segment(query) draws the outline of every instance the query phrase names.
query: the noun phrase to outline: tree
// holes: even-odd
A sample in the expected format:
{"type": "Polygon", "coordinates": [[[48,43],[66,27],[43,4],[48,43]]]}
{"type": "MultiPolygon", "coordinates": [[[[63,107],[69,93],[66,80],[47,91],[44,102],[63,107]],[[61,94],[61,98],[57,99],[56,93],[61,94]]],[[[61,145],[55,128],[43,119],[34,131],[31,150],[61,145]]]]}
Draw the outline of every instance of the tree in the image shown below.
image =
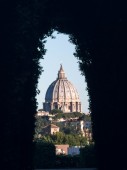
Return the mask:
{"type": "Polygon", "coordinates": [[[54,168],[56,159],[55,148],[55,146],[51,143],[47,142],[37,141],[36,143],[35,141],[35,146],[34,161],[34,167],[37,168],[54,168]]]}
{"type": "Polygon", "coordinates": [[[53,109],[52,111],[51,109],[51,114],[54,114],[63,113],[63,111],[58,109],[53,109]]]}
{"type": "Polygon", "coordinates": [[[36,116],[35,126],[35,130],[34,139],[37,139],[43,127],[49,125],[50,124],[50,120],[49,122],[48,117],[46,117],[36,116]]]}
{"type": "MultiPolygon", "coordinates": [[[[81,135],[73,134],[65,134],[61,132],[57,132],[56,134],[52,135],[45,135],[40,137],[39,140],[40,141],[53,143],[54,145],[57,144],[69,144],[69,146],[83,146],[87,145],[87,139],[81,135]]],[[[38,141],[38,139],[35,140],[38,141]]]]}

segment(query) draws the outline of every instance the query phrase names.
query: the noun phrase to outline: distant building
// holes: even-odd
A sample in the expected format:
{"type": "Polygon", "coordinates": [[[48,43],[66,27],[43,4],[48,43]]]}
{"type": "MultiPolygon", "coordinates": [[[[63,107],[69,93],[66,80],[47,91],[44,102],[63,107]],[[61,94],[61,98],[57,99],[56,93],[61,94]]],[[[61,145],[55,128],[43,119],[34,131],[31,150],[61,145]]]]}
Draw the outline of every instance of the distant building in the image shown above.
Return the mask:
{"type": "Polygon", "coordinates": [[[49,112],[44,111],[42,110],[38,110],[37,115],[38,116],[49,116],[49,112]]]}
{"type": "Polygon", "coordinates": [[[63,111],[64,113],[71,112],[81,112],[81,104],[78,93],[76,89],[72,84],[70,81],[69,82],[65,76],[65,73],[63,69],[62,64],[59,71],[58,70],[58,75],[57,79],[53,82],[51,84],[48,88],[45,97],[45,102],[43,103],[43,107],[44,111],[49,112],[54,109],[58,109],[63,111]]]}
{"type": "Polygon", "coordinates": [[[68,155],[68,151],[69,145],[67,144],[63,145],[55,145],[56,149],[56,155],[65,154],[63,155],[68,155]]]}
{"type": "Polygon", "coordinates": [[[51,125],[48,125],[42,128],[41,134],[44,135],[45,135],[48,134],[46,135],[52,134],[56,134],[54,133],[59,132],[59,127],[53,124],[49,124],[51,125]]]}
{"type": "Polygon", "coordinates": [[[91,121],[85,121],[84,123],[84,127],[90,129],[91,129],[91,121]]]}
{"type": "Polygon", "coordinates": [[[84,130],[84,135],[87,139],[88,145],[91,140],[92,142],[92,133],[90,129],[86,128],[84,130]]]}
{"type": "Polygon", "coordinates": [[[55,145],[56,149],[56,155],[62,155],[60,154],[69,155],[73,155],[71,156],[75,155],[79,155],[80,153],[80,148],[83,148],[85,146],[75,146],[69,147],[69,145],[67,144],[63,145],[65,144],[61,145],[63,144],[59,145],[55,145]]]}
{"type": "Polygon", "coordinates": [[[73,155],[71,156],[75,155],[79,155],[80,153],[80,148],[83,148],[85,146],[71,146],[73,147],[69,147],[68,150],[68,155],[73,155]]]}

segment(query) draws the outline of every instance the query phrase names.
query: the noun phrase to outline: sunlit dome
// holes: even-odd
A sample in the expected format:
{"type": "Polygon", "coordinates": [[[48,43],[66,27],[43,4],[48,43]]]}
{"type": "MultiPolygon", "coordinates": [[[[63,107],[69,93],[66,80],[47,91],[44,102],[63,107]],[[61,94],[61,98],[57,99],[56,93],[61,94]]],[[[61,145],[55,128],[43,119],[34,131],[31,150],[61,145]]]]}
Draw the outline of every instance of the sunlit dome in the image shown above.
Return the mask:
{"type": "Polygon", "coordinates": [[[81,112],[81,104],[80,102],[78,93],[76,89],[72,84],[70,81],[69,82],[65,76],[65,73],[61,64],[60,69],[58,72],[58,76],[56,80],[52,83],[51,84],[48,88],[45,97],[45,103],[43,105],[43,109],[46,111],[51,111],[53,109],[60,109],[64,112],[74,112],[76,111],[81,112]]]}

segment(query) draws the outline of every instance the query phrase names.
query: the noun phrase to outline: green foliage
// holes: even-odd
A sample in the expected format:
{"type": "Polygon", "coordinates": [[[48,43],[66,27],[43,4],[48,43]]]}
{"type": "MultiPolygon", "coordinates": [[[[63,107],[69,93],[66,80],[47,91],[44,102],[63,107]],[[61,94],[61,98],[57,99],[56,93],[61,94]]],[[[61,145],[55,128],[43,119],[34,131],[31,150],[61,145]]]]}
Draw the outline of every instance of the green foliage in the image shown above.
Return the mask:
{"type": "Polygon", "coordinates": [[[34,138],[37,139],[43,127],[49,125],[50,123],[49,118],[46,116],[40,117],[42,116],[36,116],[35,125],[35,131],[34,138]]]}
{"type": "MultiPolygon", "coordinates": [[[[79,134],[77,135],[81,134],[80,123],[81,122],[76,121],[72,122],[74,121],[67,121],[69,122],[65,121],[67,122],[53,122],[53,124],[54,124],[59,127],[60,127],[60,132],[62,132],[66,134],[79,134]]],[[[38,136],[40,133],[43,127],[48,125],[52,122],[49,121],[49,117],[48,116],[44,116],[40,117],[42,116],[38,116],[36,117],[35,128],[35,133],[34,137],[37,138],[38,138],[38,136]]],[[[85,119],[86,120],[90,120],[90,118],[88,117],[89,119],[86,119],[86,116],[85,119]]],[[[68,112],[67,114],[69,114],[68,112]]],[[[60,115],[59,113],[58,115],[60,115]]],[[[79,113],[78,114],[79,116],[79,113]]],[[[70,118],[70,115],[69,116],[70,118]]]]}
{"type": "Polygon", "coordinates": [[[56,114],[63,113],[63,111],[58,109],[53,109],[52,111],[51,109],[51,114],[56,114]]]}
{"type": "Polygon", "coordinates": [[[77,135],[81,134],[80,126],[79,122],[75,121],[77,122],[69,121],[67,122],[56,122],[55,124],[60,127],[60,131],[66,134],[79,134],[77,135]]]}
{"type": "MultiPolygon", "coordinates": [[[[81,135],[73,134],[65,134],[61,132],[57,132],[56,134],[52,135],[47,135],[41,136],[40,140],[44,142],[50,142],[54,144],[69,144],[69,146],[83,146],[87,145],[87,141],[86,138],[81,135]]],[[[38,140],[37,138],[36,140],[38,140]]]]}
{"type": "Polygon", "coordinates": [[[62,118],[67,119],[76,118],[77,117],[78,118],[82,116],[82,113],[78,112],[74,112],[70,113],[60,113],[56,114],[54,118],[52,119],[56,120],[62,118]]]}
{"type": "Polygon", "coordinates": [[[89,121],[91,121],[91,115],[82,114],[84,115],[80,116],[80,120],[89,121]]]}
{"type": "Polygon", "coordinates": [[[56,158],[55,151],[55,146],[52,144],[48,142],[37,141],[36,143],[35,141],[35,146],[34,161],[34,167],[37,168],[53,168],[55,165],[56,158]]]}

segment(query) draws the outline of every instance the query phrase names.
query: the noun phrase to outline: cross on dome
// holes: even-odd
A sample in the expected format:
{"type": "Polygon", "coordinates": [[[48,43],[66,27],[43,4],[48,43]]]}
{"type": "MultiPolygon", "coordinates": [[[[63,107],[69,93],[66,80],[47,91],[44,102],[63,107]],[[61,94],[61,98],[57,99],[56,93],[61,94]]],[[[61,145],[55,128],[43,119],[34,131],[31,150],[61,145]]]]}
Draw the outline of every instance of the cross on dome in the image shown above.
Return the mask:
{"type": "Polygon", "coordinates": [[[64,72],[62,64],[60,64],[60,71],[63,71],[64,72]]]}

